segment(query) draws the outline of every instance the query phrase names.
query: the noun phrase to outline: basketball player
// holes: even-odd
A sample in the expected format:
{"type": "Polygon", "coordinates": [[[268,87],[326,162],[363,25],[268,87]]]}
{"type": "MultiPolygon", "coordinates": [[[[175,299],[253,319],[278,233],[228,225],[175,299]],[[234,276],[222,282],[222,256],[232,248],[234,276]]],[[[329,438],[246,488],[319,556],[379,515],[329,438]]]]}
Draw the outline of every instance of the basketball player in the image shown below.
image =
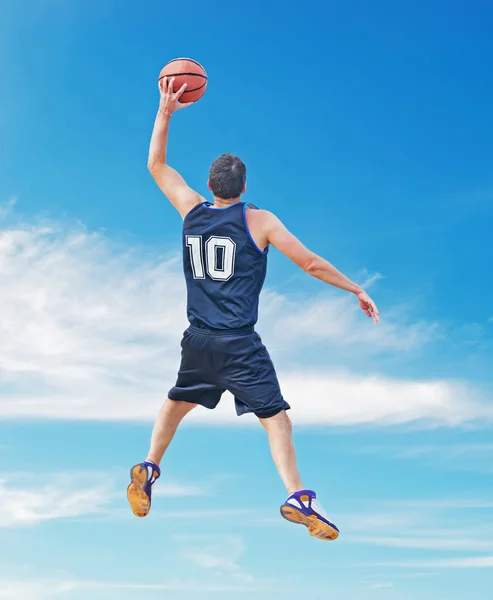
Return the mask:
{"type": "Polygon", "coordinates": [[[282,516],[291,522],[304,524],[312,535],[323,540],[336,540],[339,530],[326,516],[317,502],[315,492],[304,487],[298,471],[292,437],[292,424],[286,412],[290,407],[282,395],[274,367],[267,350],[255,330],[259,297],[265,279],[269,245],[274,246],[310,275],[353,294],[363,311],[377,323],[379,319],[377,307],[366,293],[325,260],[311,252],[285,228],[279,219],[269,212],[241,202],[240,197],[245,190],[246,168],[240,159],[230,154],[221,155],[211,165],[208,185],[215,200],[211,204],[190,188],[179,174],[167,164],[166,151],[169,125],[174,112],[188,105],[178,101],[186,86],[173,93],[173,79],[159,82],[160,103],[150,144],[148,167],[157,184],[183,218],[183,262],[188,295],[187,313],[190,324],[182,339],[182,357],[177,379],[157,417],[147,459],[131,468],[131,482],[128,488],[128,500],[135,515],[142,518],[150,512],[152,486],[160,475],[160,463],[182,419],[198,405],[211,409],[216,407],[224,391],[228,390],[234,395],[237,414],[254,413],[266,429],[273,459],[289,495],[281,510],[282,516]]]}

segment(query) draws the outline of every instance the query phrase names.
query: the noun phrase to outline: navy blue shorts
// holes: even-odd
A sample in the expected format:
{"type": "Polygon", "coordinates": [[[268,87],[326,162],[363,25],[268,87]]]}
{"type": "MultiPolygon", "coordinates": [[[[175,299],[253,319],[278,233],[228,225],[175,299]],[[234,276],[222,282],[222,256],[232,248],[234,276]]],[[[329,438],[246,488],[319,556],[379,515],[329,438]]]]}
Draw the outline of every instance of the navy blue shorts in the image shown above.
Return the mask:
{"type": "Polygon", "coordinates": [[[181,343],[182,351],[181,363],[176,384],[169,392],[169,399],[199,404],[209,409],[215,409],[226,389],[234,395],[237,414],[253,413],[260,418],[268,418],[290,408],[289,404],[283,399],[275,369],[268,352],[257,333],[253,329],[221,331],[221,333],[189,327],[185,332],[181,343]]]}

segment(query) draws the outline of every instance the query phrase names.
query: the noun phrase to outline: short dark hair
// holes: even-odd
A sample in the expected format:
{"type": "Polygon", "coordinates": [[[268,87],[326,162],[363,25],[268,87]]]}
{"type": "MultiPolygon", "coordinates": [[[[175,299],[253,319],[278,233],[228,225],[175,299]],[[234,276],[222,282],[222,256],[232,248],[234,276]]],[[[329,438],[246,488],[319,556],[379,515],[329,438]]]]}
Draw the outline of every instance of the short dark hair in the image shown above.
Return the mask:
{"type": "Polygon", "coordinates": [[[210,168],[209,178],[209,182],[212,193],[217,197],[223,199],[229,199],[238,198],[244,190],[246,181],[246,167],[242,160],[235,155],[227,153],[222,155],[215,159],[210,168]]]}

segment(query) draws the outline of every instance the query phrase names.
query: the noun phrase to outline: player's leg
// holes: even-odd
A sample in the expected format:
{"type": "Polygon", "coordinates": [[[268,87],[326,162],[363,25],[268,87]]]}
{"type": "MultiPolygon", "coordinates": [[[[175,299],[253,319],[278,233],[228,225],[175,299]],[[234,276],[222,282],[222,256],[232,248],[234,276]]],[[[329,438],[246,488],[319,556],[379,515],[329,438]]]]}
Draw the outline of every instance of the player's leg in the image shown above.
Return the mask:
{"type": "Polygon", "coordinates": [[[298,469],[295,450],[292,435],[292,423],[288,415],[285,410],[282,410],[274,416],[267,418],[260,418],[260,421],[264,427],[268,436],[272,457],[282,480],[289,494],[291,494],[304,488],[303,487],[298,469]]]}
{"type": "Polygon", "coordinates": [[[152,434],[150,449],[147,459],[131,468],[131,482],[127,491],[127,496],[132,510],[136,516],[145,517],[150,513],[151,504],[152,486],[160,476],[160,463],[173,437],[180,422],[195,406],[200,405],[212,409],[217,405],[224,390],[219,388],[209,381],[212,368],[210,361],[210,354],[204,346],[204,340],[186,330],[182,342],[182,354],[180,367],[176,384],[169,392],[169,399],[165,402],[158,415],[152,434]]]}
{"type": "Polygon", "coordinates": [[[335,539],[338,535],[338,528],[330,522],[317,502],[315,492],[304,488],[298,470],[292,436],[291,422],[286,412],[290,407],[282,396],[276,372],[267,350],[258,335],[255,334],[248,339],[231,342],[231,353],[235,360],[230,360],[228,388],[234,393],[237,413],[242,414],[252,412],[260,419],[268,433],[272,456],[290,496],[281,507],[281,515],[289,521],[305,525],[313,536],[326,540],[335,539]]]}
{"type": "Polygon", "coordinates": [[[150,449],[146,460],[133,466],[130,471],[131,482],[127,489],[127,498],[134,514],[139,517],[145,517],[150,511],[153,485],[160,475],[160,464],[164,454],[172,440],[181,421],[197,405],[192,403],[167,399],[160,410],[156,419],[151,438],[150,449]]]}
{"type": "Polygon", "coordinates": [[[166,451],[175,434],[179,424],[182,420],[198,404],[182,401],[167,399],[158,413],[152,433],[150,447],[146,460],[158,466],[159,466],[166,451]]]}
{"type": "Polygon", "coordinates": [[[161,474],[160,463],[182,419],[198,404],[211,409],[216,407],[224,390],[215,385],[211,380],[211,375],[214,371],[211,361],[211,354],[208,350],[208,341],[207,336],[199,336],[187,329],[183,337],[180,368],[175,386],[168,392],[169,399],[164,404],[157,417],[152,434],[151,445],[147,458],[144,462],[133,466],[130,471],[131,480],[127,493],[128,500],[134,514],[139,517],[144,517],[149,514],[151,506],[152,487],[161,474]]]}
{"type": "Polygon", "coordinates": [[[304,488],[298,470],[295,450],[292,435],[292,422],[284,409],[275,415],[267,418],[258,417],[260,421],[266,430],[269,440],[272,456],[276,466],[289,494],[288,498],[281,508],[281,515],[288,521],[305,525],[312,536],[325,540],[332,540],[338,537],[339,531],[335,525],[330,522],[317,501],[315,492],[304,488]]]}

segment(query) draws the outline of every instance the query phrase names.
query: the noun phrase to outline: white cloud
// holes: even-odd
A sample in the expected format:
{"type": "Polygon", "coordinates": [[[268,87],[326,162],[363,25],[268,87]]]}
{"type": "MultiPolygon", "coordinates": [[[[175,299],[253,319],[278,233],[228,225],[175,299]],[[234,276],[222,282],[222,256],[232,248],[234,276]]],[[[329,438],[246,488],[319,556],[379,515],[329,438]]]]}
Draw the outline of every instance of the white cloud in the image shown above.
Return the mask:
{"type": "Polygon", "coordinates": [[[174,537],[175,541],[184,544],[181,553],[185,560],[195,564],[204,569],[214,569],[224,571],[235,571],[239,570],[238,560],[242,557],[245,551],[245,547],[243,541],[240,537],[227,535],[205,536],[195,536],[179,535],[174,537]]]}
{"type": "Polygon", "coordinates": [[[73,481],[69,482],[66,477],[50,473],[46,478],[50,481],[44,485],[32,488],[26,487],[21,487],[17,484],[11,484],[4,479],[0,481],[0,504],[2,508],[0,515],[0,527],[7,527],[32,525],[42,521],[75,517],[101,512],[111,499],[109,491],[104,485],[84,488],[78,488],[73,481]]]}
{"type": "MultiPolygon", "coordinates": [[[[215,520],[230,524],[233,526],[240,520],[244,521],[248,520],[249,526],[256,527],[262,527],[279,524],[281,518],[277,517],[273,519],[270,515],[268,510],[264,511],[266,516],[259,517],[259,512],[263,509],[241,508],[231,508],[227,506],[220,507],[213,509],[194,508],[194,510],[180,509],[170,509],[168,503],[157,502],[152,510],[152,520],[179,521],[196,522],[198,527],[200,522],[211,522],[215,520]]],[[[118,508],[112,505],[110,510],[104,510],[100,513],[94,516],[88,516],[83,518],[84,521],[96,522],[103,522],[123,520],[128,520],[130,512],[128,507],[125,503],[125,507],[118,508]]],[[[118,492],[112,495],[112,502],[117,498],[122,501],[122,487],[118,492]]],[[[153,498],[162,495],[158,492],[161,481],[153,492],[153,498]]]]}
{"type": "Polygon", "coordinates": [[[479,556],[475,557],[465,557],[441,559],[421,560],[411,560],[397,561],[370,563],[369,566],[377,566],[410,568],[439,569],[480,569],[493,567],[493,556],[479,556]]]}
{"type": "MultiPolygon", "coordinates": [[[[493,551],[493,540],[458,536],[448,537],[445,531],[443,536],[431,536],[426,533],[417,537],[381,536],[350,536],[351,543],[389,547],[391,548],[414,549],[457,551],[493,551]]],[[[467,532],[462,531],[462,535],[467,535],[467,532]]]]}
{"type": "MultiPolygon", "coordinates": [[[[441,470],[468,471],[490,473],[493,469],[491,462],[491,457],[493,450],[493,444],[487,443],[460,443],[454,444],[444,443],[442,444],[413,445],[406,447],[399,445],[393,444],[373,445],[356,451],[361,454],[374,454],[389,460],[406,460],[419,461],[424,464],[438,466],[441,470]]],[[[461,501],[469,502],[467,498],[461,501]]]]}
{"type": "Polygon", "coordinates": [[[181,497],[192,496],[203,496],[209,493],[208,487],[200,484],[173,482],[167,480],[161,481],[160,479],[159,485],[154,487],[153,493],[153,497],[163,496],[164,497],[172,497],[177,496],[181,497]]]}
{"type": "Polygon", "coordinates": [[[255,521],[252,521],[258,513],[258,509],[244,508],[235,508],[222,507],[214,509],[203,509],[197,508],[192,511],[186,510],[172,510],[160,511],[158,507],[153,509],[153,518],[159,518],[169,520],[181,519],[191,521],[202,521],[206,522],[214,519],[218,519],[224,521],[229,519],[233,522],[248,519],[249,524],[255,524],[255,521]]]}
{"type": "Polygon", "coordinates": [[[470,419],[489,418],[493,415],[493,408],[480,404],[469,390],[459,384],[442,381],[425,381],[399,380],[381,376],[367,377],[352,375],[326,375],[314,373],[306,370],[304,375],[286,375],[283,380],[290,393],[290,401],[299,413],[296,422],[303,423],[336,424],[371,423],[390,424],[415,422],[424,419],[436,423],[456,425],[470,419]]]}
{"type": "Polygon", "coordinates": [[[5,202],[1,202],[0,205],[0,222],[1,222],[7,218],[12,212],[14,208],[17,201],[16,198],[13,197],[11,198],[5,202]]]}
{"type": "Polygon", "coordinates": [[[240,581],[228,582],[216,582],[171,580],[160,583],[132,583],[104,581],[84,581],[75,579],[71,580],[43,579],[28,581],[9,579],[0,580],[0,600],[44,600],[56,597],[68,597],[73,598],[76,592],[78,598],[86,598],[89,593],[92,598],[108,598],[107,592],[117,593],[119,598],[123,592],[125,598],[135,597],[135,592],[145,593],[156,592],[186,592],[196,594],[204,594],[218,592],[226,592],[233,593],[247,590],[252,591],[252,586],[240,581]]]}
{"type": "MultiPolygon", "coordinates": [[[[108,479],[108,473],[78,471],[69,473],[18,473],[0,476],[0,504],[2,508],[0,515],[0,527],[31,526],[43,521],[71,518],[81,518],[114,519],[120,517],[127,519],[130,513],[125,501],[125,510],[114,506],[115,501],[121,501],[125,496],[127,480],[121,486],[115,479],[108,479]]],[[[211,493],[214,483],[190,483],[174,481],[164,477],[154,489],[153,496],[178,497],[199,497],[211,493]]],[[[185,517],[180,512],[168,510],[161,516],[166,519],[185,517]]],[[[205,512],[206,518],[214,516],[228,516],[228,509],[205,512]]],[[[247,512],[235,508],[231,516],[241,515],[247,512]]],[[[204,518],[204,512],[198,511],[191,516],[195,518],[204,518]]],[[[153,517],[159,517],[159,511],[153,511],[153,517]]],[[[193,518],[186,512],[187,519],[193,518]]]]}
{"type": "Polygon", "coordinates": [[[464,496],[462,497],[457,497],[441,499],[427,498],[429,499],[423,499],[401,500],[393,502],[388,502],[387,504],[400,507],[410,507],[418,510],[427,509],[449,510],[470,509],[482,509],[493,508],[493,498],[485,498],[464,496]]]}
{"type": "Polygon", "coordinates": [[[246,584],[259,583],[253,576],[242,569],[239,561],[245,553],[246,548],[242,538],[234,535],[176,535],[173,539],[178,545],[178,551],[188,565],[195,565],[222,578],[227,577],[240,584],[246,584]]]}
{"type": "MultiPolygon", "coordinates": [[[[179,340],[186,325],[184,284],[179,259],[149,249],[124,246],[83,228],[37,224],[19,226],[0,232],[0,376],[3,384],[0,393],[0,418],[96,419],[103,420],[152,420],[167,390],[173,385],[179,361],[179,340]]],[[[437,424],[456,425],[471,421],[490,420],[493,413],[474,386],[451,381],[421,381],[396,379],[382,375],[370,377],[339,371],[311,370],[302,361],[308,345],[320,353],[330,348],[346,348],[363,355],[414,350],[433,336],[434,324],[403,322],[385,313],[381,326],[375,328],[342,294],[328,294],[300,302],[269,290],[263,296],[261,330],[275,357],[283,390],[293,408],[292,417],[297,423],[309,425],[389,424],[425,421],[437,424]],[[284,356],[286,348],[297,348],[297,362],[294,369],[284,356]]],[[[224,402],[217,411],[196,410],[188,420],[204,424],[225,423],[246,424],[254,421],[248,418],[236,419],[231,402],[224,402]]]]}
{"type": "MultiPolygon", "coordinates": [[[[493,444],[489,443],[463,443],[451,445],[443,444],[439,445],[415,446],[405,449],[401,449],[398,453],[398,458],[417,458],[428,455],[436,456],[438,453],[442,458],[451,459],[455,459],[462,456],[472,457],[481,457],[485,456],[490,457],[493,450],[493,444]]],[[[391,455],[395,456],[394,451],[391,455]]],[[[397,447],[393,450],[397,451],[397,447]]]]}
{"type": "Polygon", "coordinates": [[[7,600],[42,600],[66,594],[72,591],[78,587],[73,582],[45,581],[33,581],[29,582],[12,580],[0,580],[0,599],[7,600]]]}
{"type": "Polygon", "coordinates": [[[279,348],[294,343],[299,349],[322,343],[329,343],[335,345],[341,349],[348,348],[361,352],[367,357],[386,352],[407,352],[418,349],[435,337],[438,327],[435,323],[429,324],[423,321],[405,323],[406,315],[398,315],[404,308],[390,310],[383,314],[378,327],[372,326],[370,321],[363,317],[360,308],[350,295],[330,291],[311,298],[292,298],[269,291],[263,296],[263,317],[268,321],[267,330],[279,348]]]}
{"type": "Polygon", "coordinates": [[[491,560],[490,556],[493,551],[493,530],[484,511],[492,506],[490,501],[481,498],[457,499],[445,497],[441,499],[416,498],[410,501],[388,500],[378,503],[378,511],[373,514],[371,502],[365,501],[360,510],[356,510],[360,503],[356,504],[355,512],[337,515],[337,522],[344,534],[341,538],[342,543],[392,549],[390,554],[393,559],[384,563],[374,563],[369,566],[436,569],[488,567],[491,560]],[[450,557],[451,552],[454,556],[459,552],[463,554],[470,553],[474,556],[450,557]],[[421,556],[419,560],[413,559],[417,555],[421,556]],[[471,512],[471,507],[479,509],[471,512]],[[424,551],[426,557],[421,559],[424,551]]]}

